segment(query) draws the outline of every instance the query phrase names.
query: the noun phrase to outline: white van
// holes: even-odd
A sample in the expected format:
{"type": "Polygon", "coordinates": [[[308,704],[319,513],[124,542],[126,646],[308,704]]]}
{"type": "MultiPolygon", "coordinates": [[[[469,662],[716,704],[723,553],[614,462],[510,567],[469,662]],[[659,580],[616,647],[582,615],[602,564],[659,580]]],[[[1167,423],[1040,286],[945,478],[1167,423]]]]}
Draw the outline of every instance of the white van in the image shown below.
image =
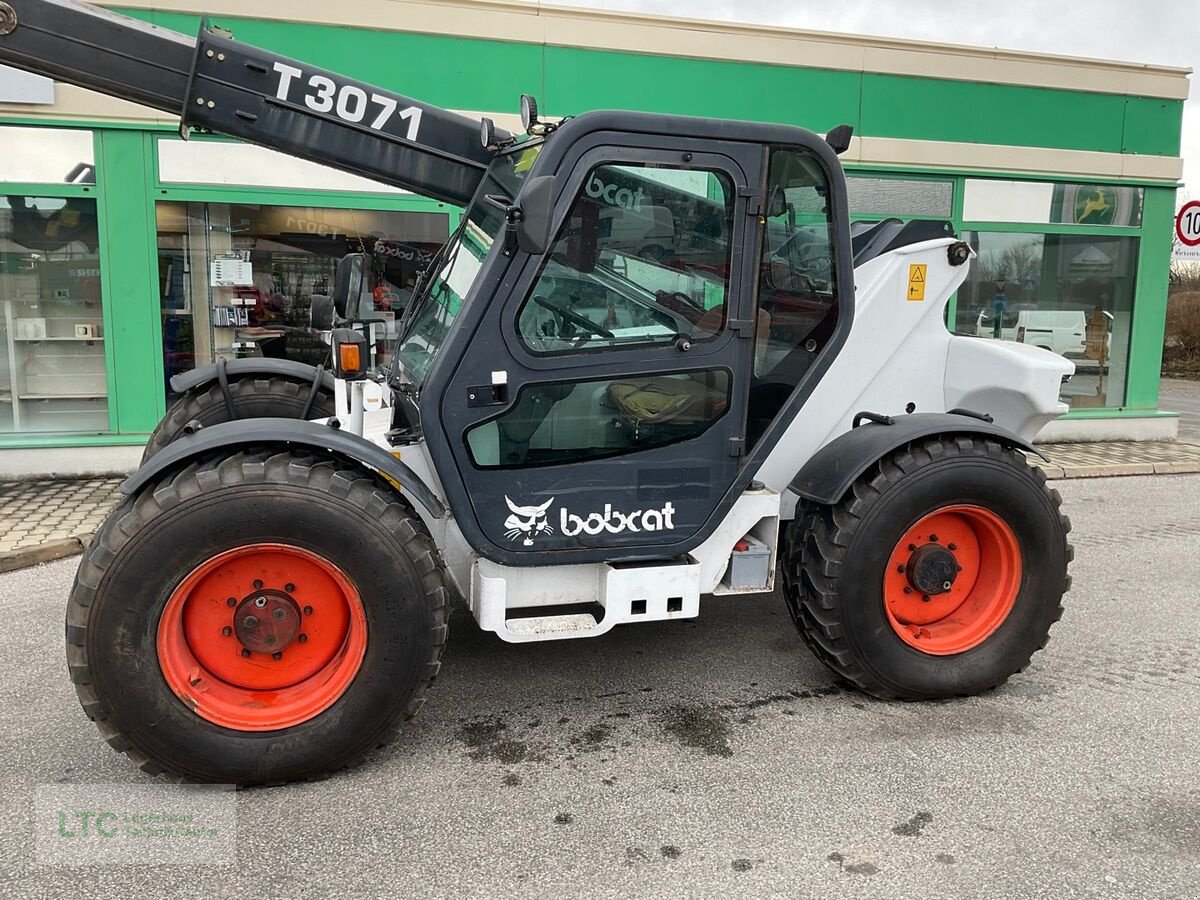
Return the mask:
{"type": "MultiPolygon", "coordinates": [[[[999,338],[1034,345],[1064,356],[1082,356],[1085,350],[1087,318],[1083,310],[1054,310],[1023,309],[1007,311],[1003,314],[999,338]]],[[[976,335],[983,337],[995,337],[993,313],[988,309],[980,312],[977,322],[976,335]]]]}

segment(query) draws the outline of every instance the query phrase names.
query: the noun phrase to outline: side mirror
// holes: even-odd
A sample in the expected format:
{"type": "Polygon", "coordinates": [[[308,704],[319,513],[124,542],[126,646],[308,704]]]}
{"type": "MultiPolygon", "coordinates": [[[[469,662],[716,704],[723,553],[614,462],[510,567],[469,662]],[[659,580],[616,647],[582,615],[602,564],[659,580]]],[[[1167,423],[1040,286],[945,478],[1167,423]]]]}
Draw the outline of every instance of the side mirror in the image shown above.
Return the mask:
{"type": "Polygon", "coordinates": [[[550,246],[554,199],[555,178],[551,176],[539,176],[527,179],[518,199],[520,218],[517,224],[517,241],[519,249],[532,255],[541,255],[550,246]]]}
{"type": "Polygon", "coordinates": [[[826,141],[836,154],[840,156],[848,150],[853,134],[853,126],[847,124],[843,124],[835,127],[828,132],[825,138],[826,141]]]}
{"type": "Polygon", "coordinates": [[[363,288],[367,263],[366,253],[352,253],[343,257],[337,264],[332,296],[334,308],[339,318],[345,319],[352,316],[348,314],[357,312],[363,288]]]}

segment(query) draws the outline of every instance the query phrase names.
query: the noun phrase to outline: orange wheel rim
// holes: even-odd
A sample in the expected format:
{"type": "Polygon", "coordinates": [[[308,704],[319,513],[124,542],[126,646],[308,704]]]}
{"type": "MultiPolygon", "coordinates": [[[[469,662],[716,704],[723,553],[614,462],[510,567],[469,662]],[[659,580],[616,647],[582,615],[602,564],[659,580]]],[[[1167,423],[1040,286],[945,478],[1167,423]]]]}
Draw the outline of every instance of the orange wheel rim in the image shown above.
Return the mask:
{"type": "Polygon", "coordinates": [[[886,615],[895,633],[906,643],[924,653],[941,656],[962,653],[982,643],[996,631],[1010,614],[1019,593],[1022,574],[1021,550],[1015,535],[1005,521],[992,511],[973,505],[950,505],[927,514],[906,530],[892,551],[883,580],[883,598],[886,615]]]}
{"type": "Polygon", "coordinates": [[[270,731],[297,725],[324,712],[346,691],[361,667],[367,644],[366,616],[357,590],[341,570],[317,554],[289,545],[261,543],[222,552],[201,564],[171,593],[159,622],[156,649],[162,674],[173,692],[199,716],[220,726],[241,731],[270,731]]]}

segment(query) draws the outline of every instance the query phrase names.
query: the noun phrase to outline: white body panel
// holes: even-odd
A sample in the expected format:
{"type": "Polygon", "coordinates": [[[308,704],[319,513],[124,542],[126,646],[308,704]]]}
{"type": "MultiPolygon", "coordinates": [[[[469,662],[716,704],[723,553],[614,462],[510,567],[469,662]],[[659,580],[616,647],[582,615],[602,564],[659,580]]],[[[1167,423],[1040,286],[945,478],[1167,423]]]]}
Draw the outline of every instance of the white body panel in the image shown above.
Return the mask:
{"type": "Polygon", "coordinates": [[[1046,422],[1068,410],[1058,397],[1062,379],[1075,371],[1072,362],[1034,347],[952,335],[945,326],[945,306],[967,276],[969,265],[952,266],[946,253],[953,240],[940,239],[897,249],[872,260],[855,270],[856,300],[853,325],[846,342],[796,418],[755,476],[768,487],[784,495],[782,516],[792,517],[797,498],[786,489],[801,465],[823,446],[850,429],[854,415],[861,410],[900,416],[912,406],[913,412],[941,412],[961,407],[993,415],[997,424],[1029,440],[1046,422]],[[926,264],[925,300],[908,300],[910,266],[926,264]]]}
{"type": "MultiPolygon", "coordinates": [[[[596,636],[619,624],[697,616],[701,593],[760,593],[772,590],[780,522],[793,516],[797,499],[787,487],[801,466],[820,448],[851,428],[853,416],[861,410],[899,416],[907,412],[941,412],[960,407],[992,415],[997,424],[1028,440],[1049,421],[1067,410],[1058,398],[1061,381],[1075,370],[1073,363],[1045,350],[1022,344],[952,335],[944,325],[946,303],[966,278],[968,265],[951,266],[947,251],[953,240],[939,239],[898,249],[868,262],[856,270],[856,307],[848,339],[756,476],[759,486],[743,494],[715,532],[685,558],[650,564],[597,564],[509,568],[479,557],[467,543],[452,516],[438,520],[414,504],[440,549],[452,580],[483,627],[512,642],[596,636]],[[722,583],[736,542],[749,534],[772,549],[767,583],[757,588],[733,589],[722,583]],[[914,264],[924,266],[924,299],[909,299],[914,264]],[[539,611],[574,604],[576,609],[539,611]],[[599,621],[593,611],[599,606],[605,611],[599,621]]],[[[383,437],[390,425],[391,409],[366,412],[363,436],[389,449],[440,497],[446,496],[423,441],[391,449],[383,437]]]]}

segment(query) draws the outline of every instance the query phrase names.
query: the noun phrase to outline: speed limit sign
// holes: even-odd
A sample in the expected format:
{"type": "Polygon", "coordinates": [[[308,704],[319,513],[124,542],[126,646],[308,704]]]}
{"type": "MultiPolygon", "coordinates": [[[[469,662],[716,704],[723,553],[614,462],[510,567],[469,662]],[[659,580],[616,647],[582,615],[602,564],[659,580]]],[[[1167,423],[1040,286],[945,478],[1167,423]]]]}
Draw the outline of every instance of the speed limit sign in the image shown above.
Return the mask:
{"type": "Polygon", "coordinates": [[[1188,247],[1195,247],[1200,246],[1200,201],[1190,201],[1181,208],[1177,216],[1175,226],[1177,235],[1181,243],[1188,247]]]}

